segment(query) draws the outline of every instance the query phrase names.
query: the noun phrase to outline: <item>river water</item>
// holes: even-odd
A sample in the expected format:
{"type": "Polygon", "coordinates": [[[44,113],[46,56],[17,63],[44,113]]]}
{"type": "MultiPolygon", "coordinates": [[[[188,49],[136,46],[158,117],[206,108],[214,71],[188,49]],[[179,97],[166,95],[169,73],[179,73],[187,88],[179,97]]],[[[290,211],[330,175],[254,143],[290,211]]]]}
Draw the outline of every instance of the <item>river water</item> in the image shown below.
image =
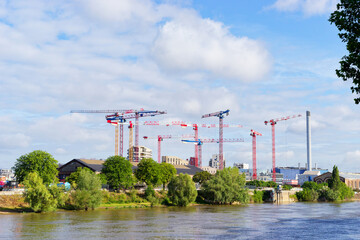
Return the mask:
{"type": "Polygon", "coordinates": [[[173,207],[137,209],[101,209],[87,212],[63,211],[39,214],[32,213],[16,214],[0,214],[0,239],[86,239],[90,240],[95,239],[360,239],[360,201],[339,204],[325,203],[295,203],[286,205],[266,204],[253,204],[245,206],[196,206],[183,208],[173,207]]]}

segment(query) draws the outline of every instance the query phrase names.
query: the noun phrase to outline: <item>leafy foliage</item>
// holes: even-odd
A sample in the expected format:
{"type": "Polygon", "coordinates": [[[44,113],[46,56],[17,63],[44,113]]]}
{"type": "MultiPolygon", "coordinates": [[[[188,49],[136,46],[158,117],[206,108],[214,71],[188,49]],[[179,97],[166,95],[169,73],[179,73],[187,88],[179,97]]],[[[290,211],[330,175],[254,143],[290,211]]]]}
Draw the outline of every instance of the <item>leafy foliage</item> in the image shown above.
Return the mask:
{"type": "Polygon", "coordinates": [[[168,196],[172,203],[177,206],[186,206],[195,200],[197,196],[197,191],[194,183],[189,175],[185,174],[179,174],[179,176],[177,176],[173,177],[168,185],[168,196]]]}
{"type": "Polygon", "coordinates": [[[277,187],[277,184],[275,182],[271,181],[267,181],[267,182],[260,180],[254,180],[246,182],[247,187],[248,186],[263,187],[277,187]]]}
{"type": "Polygon", "coordinates": [[[252,199],[254,203],[262,203],[263,201],[264,193],[265,192],[261,191],[254,190],[254,194],[252,195],[252,199]]]}
{"type": "Polygon", "coordinates": [[[163,189],[165,189],[165,185],[169,183],[171,179],[171,178],[175,176],[177,171],[176,170],[174,166],[168,163],[162,162],[159,167],[160,169],[160,181],[163,185],[163,189]]]}
{"type": "Polygon", "coordinates": [[[143,159],[139,162],[137,170],[135,171],[135,175],[138,180],[142,182],[144,182],[148,185],[158,186],[161,182],[160,169],[159,164],[154,161],[153,159],[149,158],[147,159],[143,159]]]}
{"type": "Polygon", "coordinates": [[[286,184],[282,186],[283,190],[291,190],[293,187],[290,185],[288,185],[286,184]]]}
{"type": "Polygon", "coordinates": [[[314,182],[306,182],[302,185],[303,191],[295,193],[299,201],[313,201],[317,200],[324,201],[334,201],[348,199],[354,196],[353,190],[340,180],[339,171],[336,165],[335,167],[334,165],[331,179],[329,179],[328,183],[328,187],[326,183],[318,184],[314,182]]]}
{"type": "MultiPolygon", "coordinates": [[[[354,86],[351,87],[352,92],[359,94],[360,92],[360,1],[356,0],[340,0],[340,2],[337,6],[337,10],[334,11],[330,16],[329,20],[332,25],[334,23],[340,32],[338,35],[342,41],[346,43],[346,46],[349,53],[348,55],[343,56],[340,62],[340,69],[337,69],[336,72],[337,76],[343,79],[344,81],[351,80],[353,81],[354,86]]],[[[360,97],[354,99],[356,104],[360,104],[360,97]]]]}
{"type": "Polygon", "coordinates": [[[25,200],[30,206],[33,211],[38,212],[54,211],[60,205],[64,204],[64,195],[62,191],[55,185],[51,186],[49,190],[43,182],[42,178],[38,174],[37,172],[30,172],[25,178],[23,182],[26,189],[24,194],[25,200]]]}
{"type": "Polygon", "coordinates": [[[217,172],[214,177],[213,177],[202,185],[202,190],[203,188],[205,194],[206,200],[219,204],[226,204],[236,202],[246,203],[249,199],[248,191],[244,188],[245,184],[245,174],[239,175],[239,172],[237,168],[226,168],[217,172]]]}
{"type": "Polygon", "coordinates": [[[86,167],[78,167],[75,172],[71,173],[70,176],[66,177],[66,181],[68,182],[76,188],[76,183],[78,179],[79,174],[81,170],[84,170],[89,172],[92,173],[93,171],[86,167]]]}
{"type": "Polygon", "coordinates": [[[14,167],[13,166],[14,174],[18,182],[23,182],[26,176],[31,172],[37,172],[44,184],[48,184],[53,183],[56,179],[57,174],[58,176],[58,162],[52,156],[52,155],[44,151],[37,150],[24,155],[20,156],[17,160],[14,167]]]}
{"type": "Polygon", "coordinates": [[[205,171],[201,171],[203,172],[197,172],[193,177],[193,181],[196,183],[202,184],[210,179],[212,176],[209,172],[205,171]]]}
{"type": "Polygon", "coordinates": [[[312,189],[306,188],[302,190],[304,191],[297,192],[296,195],[297,199],[300,201],[316,201],[319,197],[319,192],[314,189],[312,189]]]}
{"type": "Polygon", "coordinates": [[[90,209],[94,209],[100,205],[102,197],[101,186],[101,181],[99,177],[95,173],[84,170],[86,169],[81,169],[76,183],[77,187],[75,192],[74,190],[71,194],[73,201],[72,205],[76,209],[80,210],[84,209],[86,210],[90,209]]]}
{"type": "Polygon", "coordinates": [[[102,173],[106,176],[107,182],[113,189],[124,189],[124,190],[133,186],[135,182],[134,175],[133,177],[132,167],[131,163],[124,158],[125,157],[116,156],[112,156],[108,158],[107,158],[103,166],[102,173]]]}
{"type": "Polygon", "coordinates": [[[340,179],[338,167],[335,164],[333,167],[332,176],[330,180],[329,178],[328,184],[329,188],[335,190],[339,190],[341,186],[341,181],[340,179]]]}

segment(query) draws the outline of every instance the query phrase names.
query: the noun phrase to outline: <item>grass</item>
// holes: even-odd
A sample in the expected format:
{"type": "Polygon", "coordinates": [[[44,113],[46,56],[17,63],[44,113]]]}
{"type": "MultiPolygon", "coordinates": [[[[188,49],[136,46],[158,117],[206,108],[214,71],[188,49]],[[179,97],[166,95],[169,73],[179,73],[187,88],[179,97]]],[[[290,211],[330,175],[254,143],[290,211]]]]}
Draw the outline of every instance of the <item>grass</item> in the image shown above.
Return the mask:
{"type": "Polygon", "coordinates": [[[123,208],[145,208],[150,207],[150,203],[149,202],[145,202],[143,203],[102,203],[100,206],[100,208],[104,208],[107,209],[112,208],[116,209],[123,208]]]}

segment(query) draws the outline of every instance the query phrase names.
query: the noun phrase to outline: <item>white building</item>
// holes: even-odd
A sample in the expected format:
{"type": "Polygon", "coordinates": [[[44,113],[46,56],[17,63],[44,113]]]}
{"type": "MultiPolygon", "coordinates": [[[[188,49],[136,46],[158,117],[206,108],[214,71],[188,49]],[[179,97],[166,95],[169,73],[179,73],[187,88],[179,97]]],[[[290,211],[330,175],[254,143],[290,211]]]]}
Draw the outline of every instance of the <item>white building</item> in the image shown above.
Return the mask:
{"type": "Polygon", "coordinates": [[[209,167],[205,166],[207,167],[202,167],[200,168],[204,171],[206,171],[213,175],[217,172],[218,169],[217,168],[209,167]]]}
{"type": "MultiPolygon", "coordinates": [[[[139,161],[140,161],[145,158],[152,158],[152,151],[151,149],[144,146],[139,146],[139,161]]],[[[135,153],[136,153],[136,149],[134,145],[133,150],[133,160],[132,160],[133,162],[136,158],[135,153]]],[[[128,154],[127,159],[129,159],[129,151],[128,149],[127,154],[128,154]]]]}
{"type": "MultiPolygon", "coordinates": [[[[219,169],[219,154],[213,154],[212,157],[209,162],[209,166],[214,168],[219,169]]],[[[223,161],[224,169],[226,165],[225,162],[225,158],[223,155],[223,161]]]]}
{"type": "Polygon", "coordinates": [[[320,171],[306,171],[302,174],[298,175],[298,183],[301,187],[306,181],[313,181],[314,178],[322,174],[321,173],[320,171]]]}
{"type": "Polygon", "coordinates": [[[234,163],[234,165],[233,166],[239,169],[248,169],[246,170],[250,169],[250,165],[246,163],[234,163]]]}
{"type": "Polygon", "coordinates": [[[189,161],[188,160],[184,160],[178,157],[174,156],[162,156],[162,162],[168,163],[174,165],[189,165],[189,161]]]}

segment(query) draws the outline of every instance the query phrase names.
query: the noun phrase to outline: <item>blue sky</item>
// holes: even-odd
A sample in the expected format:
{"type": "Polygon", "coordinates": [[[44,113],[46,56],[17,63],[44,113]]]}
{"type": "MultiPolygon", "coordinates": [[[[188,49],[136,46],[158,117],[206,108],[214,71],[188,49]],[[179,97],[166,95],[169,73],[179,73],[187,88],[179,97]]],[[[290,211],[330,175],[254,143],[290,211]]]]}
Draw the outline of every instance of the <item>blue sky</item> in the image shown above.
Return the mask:
{"type": "MultiPolygon", "coordinates": [[[[343,171],[360,172],[358,165],[360,158],[360,140],[359,107],[354,104],[349,82],[344,82],[336,77],[335,70],[341,57],[346,54],[345,46],[337,36],[337,29],[328,22],[330,12],[334,10],[337,0],[264,0],[255,1],[175,0],[124,0],[28,1],[24,0],[10,1],[0,0],[0,167],[7,168],[12,167],[18,157],[36,149],[48,151],[60,162],[64,163],[74,158],[106,158],[114,153],[114,128],[106,123],[103,114],[69,114],[71,109],[119,109],[138,108],[167,110],[167,115],[145,120],[158,120],[163,121],[180,120],[195,123],[217,123],[217,119],[200,119],[203,114],[230,108],[230,115],[224,119],[226,123],[243,124],[243,128],[224,129],[224,138],[243,137],[245,143],[228,143],[224,145],[225,157],[229,166],[236,162],[252,163],[250,129],[255,129],[264,135],[258,138],[258,168],[271,169],[271,127],[263,125],[265,120],[296,114],[304,114],[309,109],[312,115],[312,154],[314,163],[323,168],[331,168],[335,163],[343,171]]],[[[277,166],[304,166],[306,161],[306,148],[305,117],[280,122],[276,127],[276,142],[277,166]]],[[[178,156],[185,159],[194,155],[194,148],[173,139],[162,142],[162,155],[178,156]]],[[[178,129],[174,127],[155,127],[141,126],[140,137],[164,134],[180,135],[192,133],[191,129],[178,129]]],[[[203,165],[207,165],[208,159],[219,150],[217,144],[205,144],[203,148],[203,165]]],[[[219,132],[215,129],[200,129],[199,135],[204,138],[216,138],[219,132]]],[[[153,149],[154,159],[157,155],[157,141],[140,139],[140,143],[153,149]]],[[[124,142],[127,149],[128,133],[126,128],[124,142]]]]}

